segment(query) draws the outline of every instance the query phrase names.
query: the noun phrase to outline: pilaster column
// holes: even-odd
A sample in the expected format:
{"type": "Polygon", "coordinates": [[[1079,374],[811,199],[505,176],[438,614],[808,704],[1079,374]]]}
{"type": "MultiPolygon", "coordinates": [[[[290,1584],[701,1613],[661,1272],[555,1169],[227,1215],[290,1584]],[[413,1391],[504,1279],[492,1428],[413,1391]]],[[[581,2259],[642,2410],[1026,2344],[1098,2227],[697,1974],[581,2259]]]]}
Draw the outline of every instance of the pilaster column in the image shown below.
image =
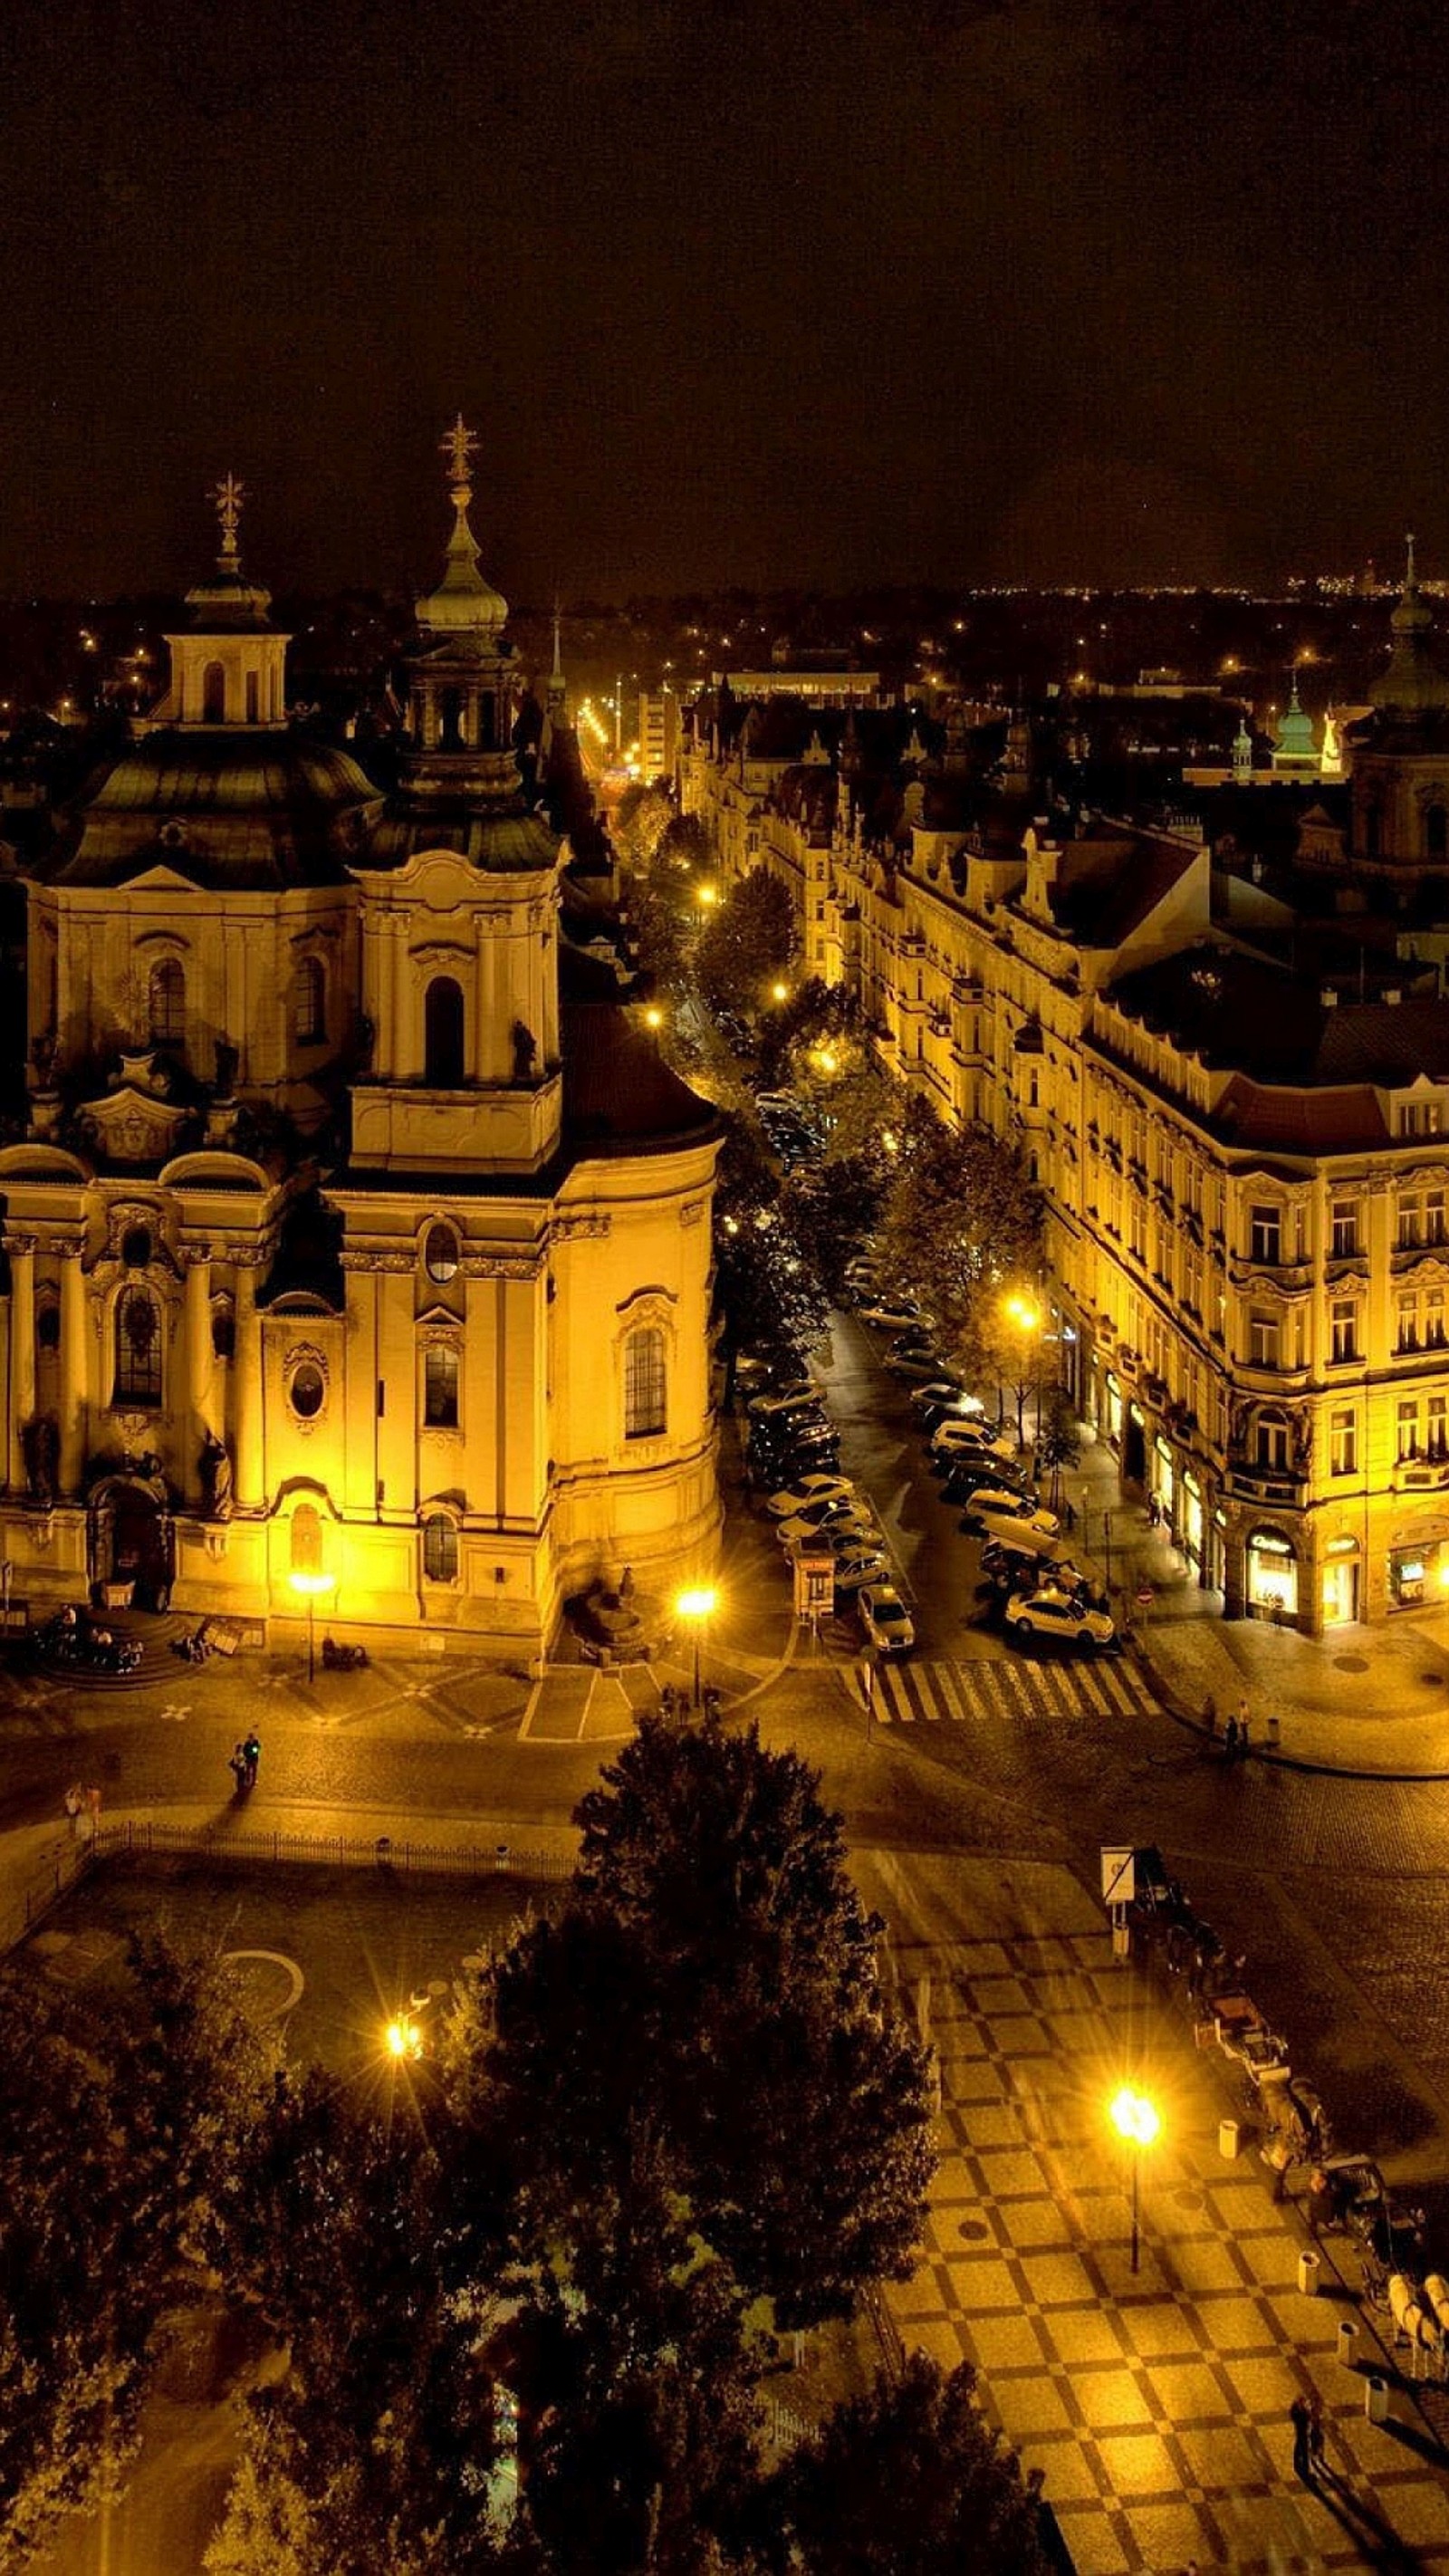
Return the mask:
{"type": "Polygon", "coordinates": [[[235,1490],[238,1507],[244,1510],[261,1510],[265,1501],[264,1483],[261,1318],[256,1305],[256,1271],[239,1264],[236,1271],[235,1374],[235,1490]]]}
{"type": "Polygon", "coordinates": [[[35,1409],[34,1274],[34,1238],[11,1238],[8,1247],[11,1281],[9,1355],[9,1401],[8,1480],[12,1490],[23,1491],[27,1481],[22,1434],[35,1409]]]}
{"type": "Polygon", "coordinates": [[[74,1497],[80,1493],[84,1475],[87,1385],[86,1298],[81,1245],[63,1247],[61,1270],[60,1327],[60,1486],[63,1496],[74,1497]]]}
{"type": "Polygon", "coordinates": [[[188,1448],[183,1464],[183,1486],[188,1499],[201,1493],[201,1450],[211,1430],[212,1353],[210,1301],[211,1285],[211,1247],[198,1245],[192,1252],[184,1283],[184,1327],[188,1448]]]}

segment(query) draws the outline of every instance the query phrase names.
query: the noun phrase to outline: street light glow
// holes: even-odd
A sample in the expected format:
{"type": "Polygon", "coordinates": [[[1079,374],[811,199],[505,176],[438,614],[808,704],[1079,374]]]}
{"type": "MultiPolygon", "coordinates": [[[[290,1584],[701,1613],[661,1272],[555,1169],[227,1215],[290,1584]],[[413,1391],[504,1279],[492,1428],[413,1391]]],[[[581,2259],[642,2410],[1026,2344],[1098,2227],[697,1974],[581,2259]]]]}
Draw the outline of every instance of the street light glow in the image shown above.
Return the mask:
{"type": "Polygon", "coordinates": [[[290,1587],[302,1598],[315,1598],[334,1589],[336,1584],[336,1576],[330,1573],[293,1570],[288,1576],[290,1587]]]}
{"type": "Polygon", "coordinates": [[[789,999],[789,987],[782,981],[777,980],[772,984],[771,993],[773,1001],[777,1004],[783,1004],[789,999]]]}
{"type": "Polygon", "coordinates": [[[1160,2117],[1154,2102],[1131,2086],[1123,2085],[1110,2104],[1110,2115],[1120,2135],[1138,2148],[1145,2148],[1155,2143],[1160,2131],[1160,2117]]]}
{"type": "Polygon", "coordinates": [[[676,1608],[679,1615],[687,1619],[706,1620],[712,1616],[718,1604],[718,1593],[713,1587],[697,1587],[684,1590],[677,1597],[676,1608]]]}
{"type": "Polygon", "coordinates": [[[1004,1312],[1024,1332],[1034,1332],[1039,1329],[1041,1322],[1040,1311],[1029,1300],[1015,1294],[1005,1301],[1004,1312]]]}
{"type": "Polygon", "coordinates": [[[718,890],[712,883],[703,883],[697,890],[697,901],[705,910],[714,907],[718,901],[718,890]]]}

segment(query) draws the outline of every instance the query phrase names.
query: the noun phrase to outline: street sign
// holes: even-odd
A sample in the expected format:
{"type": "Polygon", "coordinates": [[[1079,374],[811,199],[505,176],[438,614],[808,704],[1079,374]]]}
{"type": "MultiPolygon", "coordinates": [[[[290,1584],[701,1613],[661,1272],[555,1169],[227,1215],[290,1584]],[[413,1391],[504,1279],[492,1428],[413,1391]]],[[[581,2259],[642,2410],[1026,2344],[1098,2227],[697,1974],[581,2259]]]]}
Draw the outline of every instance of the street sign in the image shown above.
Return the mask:
{"type": "Polygon", "coordinates": [[[1110,1907],[1123,1907],[1135,1902],[1135,1847],[1116,1847],[1102,1846],[1101,1851],[1101,1878],[1103,1902],[1110,1907]]]}
{"type": "Polygon", "coordinates": [[[1154,1587],[1144,1583],[1138,1587],[1135,1598],[1138,1606],[1144,1609],[1151,1607],[1155,1597],[1154,1587]]]}
{"type": "Polygon", "coordinates": [[[795,1617],[817,1620],[833,1611],[835,1583],[835,1558],[829,1551],[812,1552],[803,1548],[793,1556],[795,1617]]]}

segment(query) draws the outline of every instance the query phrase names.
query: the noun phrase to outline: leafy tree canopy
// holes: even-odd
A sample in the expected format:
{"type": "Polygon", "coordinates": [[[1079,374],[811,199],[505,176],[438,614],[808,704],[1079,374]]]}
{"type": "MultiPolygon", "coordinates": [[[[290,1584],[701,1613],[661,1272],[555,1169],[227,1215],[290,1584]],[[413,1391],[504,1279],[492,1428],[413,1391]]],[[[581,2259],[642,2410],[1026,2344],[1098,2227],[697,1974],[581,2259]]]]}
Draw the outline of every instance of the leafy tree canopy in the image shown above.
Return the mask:
{"type": "Polygon", "coordinates": [[[1043,1258],[1041,1193],[1028,1178],[1020,1155],[1008,1142],[981,1128],[953,1129],[918,1111],[903,1132],[897,1177],[888,1198],[879,1237],[882,1272],[889,1285],[918,1297],[938,1319],[946,1344],[969,1375],[1000,1377],[1020,1357],[1021,1337],[1003,1322],[1006,1299],[1039,1276],[1043,1258]]]}
{"type": "Polygon", "coordinates": [[[795,947],[794,909],[786,886],[759,867],[730,887],[707,921],[695,946],[694,969],[697,989],[708,1005],[754,1013],[767,1004],[770,984],[787,969],[795,947]]]}

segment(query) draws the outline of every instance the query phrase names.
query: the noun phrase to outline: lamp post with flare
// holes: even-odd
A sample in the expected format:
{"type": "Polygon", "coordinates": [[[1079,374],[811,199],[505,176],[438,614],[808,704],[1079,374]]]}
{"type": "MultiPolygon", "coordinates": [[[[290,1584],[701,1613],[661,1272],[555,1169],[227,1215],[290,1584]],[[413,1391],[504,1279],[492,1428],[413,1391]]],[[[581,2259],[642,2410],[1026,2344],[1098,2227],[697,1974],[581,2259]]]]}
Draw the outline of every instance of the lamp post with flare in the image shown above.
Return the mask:
{"type": "Polygon", "coordinates": [[[315,1608],[318,1597],[332,1593],[336,1586],[336,1576],[326,1572],[293,1570],[289,1578],[291,1589],[307,1603],[308,1639],[308,1686],[312,1686],[315,1676],[315,1608]]]}

